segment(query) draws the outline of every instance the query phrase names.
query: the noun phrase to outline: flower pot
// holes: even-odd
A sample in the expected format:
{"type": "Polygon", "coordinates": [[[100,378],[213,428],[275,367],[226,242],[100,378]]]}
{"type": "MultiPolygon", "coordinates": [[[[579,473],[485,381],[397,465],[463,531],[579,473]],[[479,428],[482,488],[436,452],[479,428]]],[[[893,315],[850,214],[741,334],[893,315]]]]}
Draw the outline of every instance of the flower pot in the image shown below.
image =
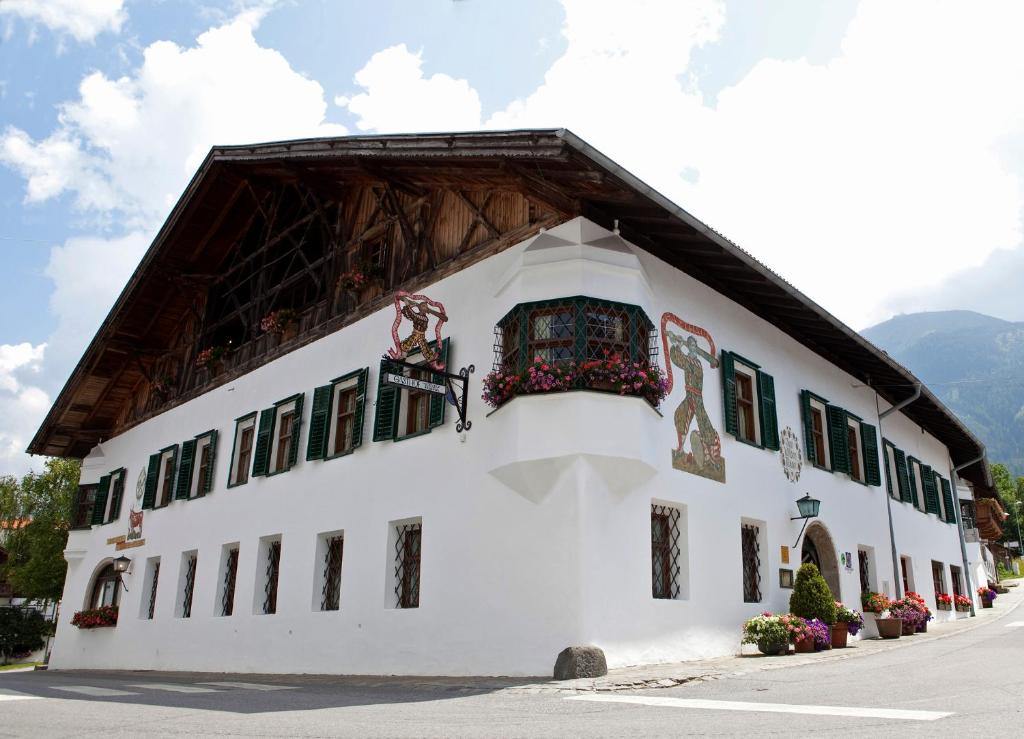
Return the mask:
{"type": "Polygon", "coordinates": [[[815,651],[815,644],[813,636],[809,636],[800,639],[795,642],[794,647],[796,653],[810,653],[815,651]]]}
{"type": "Polygon", "coordinates": [[[982,607],[985,608],[991,608],[993,607],[993,603],[991,600],[984,598],[981,599],[982,607]]]}
{"type": "Polygon", "coordinates": [[[848,640],[849,634],[848,628],[846,622],[838,622],[831,626],[831,644],[832,648],[846,648],[848,640]]]}
{"type": "Polygon", "coordinates": [[[280,340],[282,344],[296,338],[298,331],[298,324],[294,321],[290,321],[285,325],[280,334],[280,340]]]}
{"type": "Polygon", "coordinates": [[[925,621],[916,627],[916,633],[927,633],[927,621],[925,621]]]}
{"type": "Polygon", "coordinates": [[[901,620],[901,631],[902,635],[907,636],[913,635],[917,632],[917,628],[915,624],[911,622],[901,620]]]}
{"type": "Polygon", "coordinates": [[[788,643],[785,641],[774,642],[766,641],[761,641],[757,643],[758,650],[763,654],[771,656],[780,655],[784,655],[788,653],[788,643]]]}
{"type": "Polygon", "coordinates": [[[900,637],[902,632],[902,619],[896,618],[877,618],[875,623],[881,638],[888,639],[895,639],[900,637]]]}

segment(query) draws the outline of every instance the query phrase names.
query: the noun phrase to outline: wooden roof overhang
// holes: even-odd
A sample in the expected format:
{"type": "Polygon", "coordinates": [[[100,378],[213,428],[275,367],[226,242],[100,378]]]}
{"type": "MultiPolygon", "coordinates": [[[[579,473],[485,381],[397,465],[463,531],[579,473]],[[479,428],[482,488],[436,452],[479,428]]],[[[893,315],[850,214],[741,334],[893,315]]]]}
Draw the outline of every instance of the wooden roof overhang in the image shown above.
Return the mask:
{"type": "MultiPolygon", "coordinates": [[[[191,309],[193,290],[222,266],[234,241],[258,206],[246,194],[247,182],[300,181],[325,196],[339,196],[348,182],[384,181],[411,194],[430,186],[512,187],[568,216],[582,215],[610,229],[617,223],[622,236],[755,313],[895,404],[911,396],[920,381],[909,371],[740,248],[565,129],[488,132],[339,137],[213,148],[194,176],[97,333],[30,444],[29,453],[81,457],[114,431],[114,420],[138,376],[138,356],[163,351],[185,312],[191,309]]],[[[925,387],[918,398],[901,412],[948,446],[955,466],[984,456],[984,445],[925,387]]],[[[961,472],[980,495],[995,495],[984,459],[961,472]]]]}

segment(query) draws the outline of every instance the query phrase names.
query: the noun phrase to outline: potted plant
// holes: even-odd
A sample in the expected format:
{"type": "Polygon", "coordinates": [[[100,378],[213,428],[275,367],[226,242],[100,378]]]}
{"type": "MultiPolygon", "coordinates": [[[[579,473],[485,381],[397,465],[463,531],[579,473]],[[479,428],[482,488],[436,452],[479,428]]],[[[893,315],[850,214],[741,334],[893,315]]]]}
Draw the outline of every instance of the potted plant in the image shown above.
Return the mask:
{"type": "Polygon", "coordinates": [[[842,603],[836,600],[836,623],[831,628],[832,648],[843,648],[847,646],[849,636],[855,636],[864,625],[863,616],[858,612],[847,607],[842,603]]]}
{"type": "Polygon", "coordinates": [[[865,611],[876,615],[875,623],[881,638],[888,639],[900,638],[902,629],[902,620],[890,611],[892,604],[888,597],[881,593],[873,592],[864,592],[862,596],[862,606],[865,611]],[[888,612],[888,617],[882,616],[888,612]]]}
{"type": "Polygon", "coordinates": [[[815,636],[814,632],[810,627],[808,621],[798,616],[791,614],[787,614],[791,628],[791,636],[794,646],[794,651],[798,653],[809,653],[815,651],[815,636]]]}
{"type": "Polygon", "coordinates": [[[987,586],[982,586],[977,589],[977,593],[981,601],[983,608],[992,608],[992,605],[997,595],[995,590],[987,586]]]}
{"type": "Polygon", "coordinates": [[[953,599],[949,594],[943,593],[936,593],[936,606],[937,610],[945,610],[947,611],[952,609],[953,599]]]}
{"type": "Polygon", "coordinates": [[[807,627],[811,633],[814,651],[818,651],[827,650],[832,648],[832,626],[817,618],[807,619],[807,627]]]}
{"type": "Polygon", "coordinates": [[[75,613],[72,618],[71,624],[80,629],[89,629],[116,626],[118,618],[118,607],[109,605],[93,609],[86,609],[75,613]]]}
{"type": "Polygon", "coordinates": [[[817,619],[829,625],[836,622],[836,611],[835,600],[827,584],[815,564],[807,563],[799,567],[794,586],[794,591],[790,598],[790,612],[805,619],[817,619]]]}
{"type": "Polygon", "coordinates": [[[775,615],[769,612],[765,612],[746,621],[743,626],[743,643],[756,644],[761,653],[767,655],[783,655],[788,653],[788,646],[794,639],[794,635],[802,626],[802,619],[798,626],[789,615],[775,615]]]}
{"type": "Polygon", "coordinates": [[[890,617],[897,618],[901,620],[901,631],[902,635],[907,636],[914,635],[917,631],[919,625],[924,617],[923,612],[916,601],[912,598],[905,596],[905,597],[892,602],[889,608],[890,617]]]}
{"type": "Polygon", "coordinates": [[[263,317],[260,322],[260,329],[265,333],[273,333],[277,335],[282,342],[291,340],[297,335],[299,314],[294,310],[285,308],[274,311],[263,317]]]}
{"type": "Polygon", "coordinates": [[[959,612],[966,612],[970,610],[971,606],[971,599],[965,595],[958,594],[953,597],[954,609],[959,612]]]}
{"type": "Polygon", "coordinates": [[[204,349],[195,357],[195,367],[208,370],[215,377],[223,368],[223,358],[226,352],[225,346],[212,346],[204,349]]]}

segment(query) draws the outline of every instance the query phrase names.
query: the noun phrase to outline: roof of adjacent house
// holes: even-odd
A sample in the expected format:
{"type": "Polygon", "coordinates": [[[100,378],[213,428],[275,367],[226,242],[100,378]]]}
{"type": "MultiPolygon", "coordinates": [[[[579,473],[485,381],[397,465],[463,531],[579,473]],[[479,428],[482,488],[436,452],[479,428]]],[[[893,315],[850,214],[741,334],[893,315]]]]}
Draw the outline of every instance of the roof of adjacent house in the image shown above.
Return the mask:
{"type": "MultiPolygon", "coordinates": [[[[108,315],[28,447],[31,453],[82,457],[97,442],[113,434],[120,405],[130,401],[131,372],[116,375],[105,353],[131,346],[136,351],[160,351],[190,307],[188,297],[168,288],[168,276],[217,268],[229,252],[215,236],[227,218],[227,204],[237,201],[242,177],[289,179],[299,177],[326,187],[350,177],[386,177],[413,184],[472,182],[514,187],[566,214],[584,216],[610,229],[617,225],[622,236],[765,319],[803,345],[871,387],[892,405],[913,396],[920,379],[745,251],[565,129],[337,137],[211,148],[108,315]]],[[[958,473],[973,484],[977,494],[995,496],[981,441],[925,386],[919,397],[901,412],[948,446],[954,466],[981,460],[958,473]]]]}

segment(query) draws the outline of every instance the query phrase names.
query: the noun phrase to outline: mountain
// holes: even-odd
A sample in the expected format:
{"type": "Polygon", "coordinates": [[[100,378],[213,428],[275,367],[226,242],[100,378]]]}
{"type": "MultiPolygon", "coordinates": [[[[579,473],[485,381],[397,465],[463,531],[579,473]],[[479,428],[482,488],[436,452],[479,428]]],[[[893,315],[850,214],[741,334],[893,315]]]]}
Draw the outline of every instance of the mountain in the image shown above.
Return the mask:
{"type": "Polygon", "coordinates": [[[1024,474],[1024,322],[1010,322],[978,313],[958,310],[904,314],[862,331],[863,335],[917,375],[985,443],[990,460],[1008,465],[1014,475],[1024,474]]]}

